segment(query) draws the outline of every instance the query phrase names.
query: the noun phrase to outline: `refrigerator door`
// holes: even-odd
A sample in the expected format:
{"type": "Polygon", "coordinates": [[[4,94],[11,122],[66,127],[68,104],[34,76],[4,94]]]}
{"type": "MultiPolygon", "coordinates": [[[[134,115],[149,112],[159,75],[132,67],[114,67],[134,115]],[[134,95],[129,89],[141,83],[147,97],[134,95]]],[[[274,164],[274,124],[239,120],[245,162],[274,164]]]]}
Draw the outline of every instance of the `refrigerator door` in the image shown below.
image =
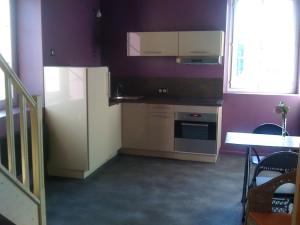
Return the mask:
{"type": "Polygon", "coordinates": [[[44,70],[45,106],[45,118],[47,130],[46,135],[47,139],[45,145],[47,151],[48,149],[49,161],[48,168],[58,168],[62,170],[71,170],[84,171],[89,169],[88,156],[87,122],[87,94],[86,90],[87,86],[86,81],[87,80],[86,76],[87,72],[85,68],[59,67],[45,67],[44,70]]]}

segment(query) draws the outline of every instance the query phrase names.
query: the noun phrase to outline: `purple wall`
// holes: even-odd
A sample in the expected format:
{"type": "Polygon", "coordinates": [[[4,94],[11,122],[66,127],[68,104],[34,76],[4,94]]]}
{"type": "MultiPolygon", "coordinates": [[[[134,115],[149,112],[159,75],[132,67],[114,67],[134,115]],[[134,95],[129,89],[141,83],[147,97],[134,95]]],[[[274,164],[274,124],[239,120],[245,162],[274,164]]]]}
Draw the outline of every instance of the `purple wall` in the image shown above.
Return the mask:
{"type": "MultiPolygon", "coordinates": [[[[226,24],[226,0],[189,0],[185,1],[177,0],[129,0],[125,1],[109,0],[102,0],[103,20],[103,41],[102,45],[103,65],[109,65],[112,75],[125,76],[134,76],[148,77],[167,76],[174,77],[178,76],[183,77],[223,77],[223,66],[205,66],[179,65],[175,63],[175,59],[171,57],[126,57],[126,32],[135,31],[159,31],[190,30],[211,30],[218,29],[225,30],[226,24]]],[[[250,132],[258,125],[264,122],[270,122],[279,123],[279,116],[273,112],[274,106],[278,104],[280,100],[285,100],[291,109],[288,115],[288,130],[291,135],[300,135],[300,97],[296,95],[292,96],[268,95],[228,94],[224,94],[223,118],[222,127],[222,143],[224,143],[225,137],[227,131],[241,131],[250,132]]],[[[222,151],[227,152],[242,152],[244,148],[222,144],[222,151]]]]}
{"type": "Polygon", "coordinates": [[[18,66],[18,70],[20,78],[25,86],[29,91],[31,95],[39,95],[43,96],[43,70],[42,47],[41,8],[41,0],[18,0],[16,5],[17,23],[17,44],[18,66]]]}
{"type": "Polygon", "coordinates": [[[42,0],[42,7],[43,43],[43,50],[44,66],[93,66],[100,65],[100,51],[94,37],[96,31],[95,27],[96,11],[99,7],[99,0],[42,0]],[[50,50],[55,49],[55,56],[50,56],[50,50]]]}
{"type": "Polygon", "coordinates": [[[274,108],[281,100],[286,102],[290,106],[290,110],[288,114],[287,125],[287,129],[290,135],[296,136],[300,136],[300,96],[296,95],[288,95],[284,96],[276,95],[261,95],[239,94],[224,94],[223,118],[222,129],[222,145],[221,149],[225,152],[239,152],[244,151],[245,147],[239,147],[231,145],[224,144],[226,132],[230,131],[245,132],[250,132],[258,125],[262,123],[268,122],[280,124],[280,116],[274,112],[274,108]]]}
{"type": "MultiPolygon", "coordinates": [[[[17,48],[16,52],[18,57],[17,68],[20,78],[25,86],[32,95],[43,95],[43,66],[53,65],[60,66],[85,66],[100,65],[100,51],[94,38],[95,30],[94,22],[96,11],[99,7],[99,0],[43,0],[18,0],[16,3],[16,18],[17,26],[16,30],[17,48]],[[55,49],[56,55],[51,57],[49,53],[51,48],[55,49]]],[[[0,136],[5,135],[5,120],[0,117],[0,136]]]]}
{"type": "MultiPolygon", "coordinates": [[[[16,25],[16,44],[17,66],[17,72],[24,85],[31,95],[39,95],[43,96],[43,71],[42,48],[41,14],[41,0],[18,0],[15,5],[16,25]]],[[[0,137],[5,136],[6,132],[5,118],[0,118],[0,137]]],[[[19,130],[19,116],[17,112],[14,115],[15,130],[19,130]]]]}
{"type": "MultiPolygon", "coordinates": [[[[203,66],[177,65],[174,58],[162,57],[126,57],[126,32],[135,31],[210,30],[220,29],[225,30],[226,14],[226,0],[139,0],[128,0],[124,1],[110,0],[102,0],[101,8],[103,15],[101,27],[101,53],[103,57],[102,64],[110,66],[113,75],[150,77],[161,76],[200,77],[223,77],[223,66],[203,66]]],[[[43,57],[41,56],[40,27],[40,15],[39,11],[41,0],[18,0],[19,41],[21,78],[32,94],[43,94],[42,67],[42,57],[45,65],[85,66],[94,65],[100,65],[100,54],[98,43],[95,43],[94,34],[95,11],[99,6],[100,0],[42,0],[43,57]],[[50,48],[56,49],[56,56],[50,56],[50,48]]],[[[300,135],[300,128],[299,119],[300,111],[299,96],[253,95],[225,94],[224,99],[222,132],[223,142],[227,131],[252,131],[254,127],[263,122],[278,122],[280,117],[272,112],[274,107],[280,100],[284,100],[292,107],[288,117],[288,129],[291,135],[300,135]]],[[[242,148],[234,148],[233,146],[223,145],[222,151],[240,151],[242,148]]]]}
{"type": "Polygon", "coordinates": [[[103,57],[103,65],[108,65],[113,75],[122,76],[161,76],[208,77],[223,77],[223,66],[212,66],[207,65],[197,66],[176,64],[175,57],[126,57],[126,33],[136,31],[175,31],[198,30],[225,30],[226,20],[226,0],[153,0],[129,0],[125,1],[109,0],[102,0],[103,22],[102,26],[103,40],[101,50],[103,57]]]}

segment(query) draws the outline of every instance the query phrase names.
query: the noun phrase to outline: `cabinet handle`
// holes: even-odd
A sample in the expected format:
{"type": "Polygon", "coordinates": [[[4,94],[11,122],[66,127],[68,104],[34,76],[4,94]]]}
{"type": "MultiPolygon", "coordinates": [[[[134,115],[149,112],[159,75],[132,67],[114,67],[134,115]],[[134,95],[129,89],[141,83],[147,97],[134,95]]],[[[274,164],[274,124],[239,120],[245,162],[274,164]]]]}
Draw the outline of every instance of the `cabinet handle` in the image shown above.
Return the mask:
{"type": "Polygon", "coordinates": [[[184,126],[189,126],[202,127],[208,127],[208,124],[203,124],[189,123],[180,123],[184,126]]]}
{"type": "Polygon", "coordinates": [[[144,54],[162,54],[162,51],[143,51],[144,54]]]}
{"type": "Polygon", "coordinates": [[[205,51],[197,50],[199,51],[196,50],[194,51],[190,51],[190,53],[195,54],[206,54],[211,53],[209,51],[205,51]]]}
{"type": "Polygon", "coordinates": [[[151,106],[151,109],[160,110],[171,110],[171,107],[169,106],[151,106]]]}

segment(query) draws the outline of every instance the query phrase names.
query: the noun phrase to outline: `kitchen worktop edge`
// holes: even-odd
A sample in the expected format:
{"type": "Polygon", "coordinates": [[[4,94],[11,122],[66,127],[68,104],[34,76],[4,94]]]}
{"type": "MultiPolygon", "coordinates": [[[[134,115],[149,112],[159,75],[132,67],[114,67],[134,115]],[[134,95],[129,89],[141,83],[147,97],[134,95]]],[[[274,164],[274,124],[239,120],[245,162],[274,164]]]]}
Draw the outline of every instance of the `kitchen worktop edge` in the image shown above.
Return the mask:
{"type": "Polygon", "coordinates": [[[110,106],[122,103],[138,103],[159,104],[180,105],[184,105],[205,106],[212,106],[221,107],[223,104],[224,100],[221,98],[199,98],[191,97],[193,98],[185,97],[144,97],[144,98],[136,100],[119,100],[111,99],[109,100],[109,104],[110,106]]]}

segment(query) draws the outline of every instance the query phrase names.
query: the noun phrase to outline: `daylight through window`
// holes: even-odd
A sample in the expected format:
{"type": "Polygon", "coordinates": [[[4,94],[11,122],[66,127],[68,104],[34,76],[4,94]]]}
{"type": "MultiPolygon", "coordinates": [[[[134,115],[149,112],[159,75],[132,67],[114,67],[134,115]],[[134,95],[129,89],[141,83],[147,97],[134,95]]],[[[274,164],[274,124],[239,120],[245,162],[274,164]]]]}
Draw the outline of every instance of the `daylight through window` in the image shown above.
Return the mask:
{"type": "Polygon", "coordinates": [[[296,74],[297,68],[297,55],[298,49],[297,40],[296,17],[296,0],[236,0],[233,5],[232,34],[232,49],[229,86],[230,90],[234,91],[280,93],[296,93],[297,78],[296,74]]]}
{"type": "MultiPolygon", "coordinates": [[[[1,54],[9,64],[11,67],[12,65],[12,52],[11,35],[11,31],[10,10],[10,0],[1,0],[0,3],[0,52],[1,54]]],[[[4,75],[2,70],[0,68],[0,101],[4,100],[5,98],[5,90],[4,75]]]]}

